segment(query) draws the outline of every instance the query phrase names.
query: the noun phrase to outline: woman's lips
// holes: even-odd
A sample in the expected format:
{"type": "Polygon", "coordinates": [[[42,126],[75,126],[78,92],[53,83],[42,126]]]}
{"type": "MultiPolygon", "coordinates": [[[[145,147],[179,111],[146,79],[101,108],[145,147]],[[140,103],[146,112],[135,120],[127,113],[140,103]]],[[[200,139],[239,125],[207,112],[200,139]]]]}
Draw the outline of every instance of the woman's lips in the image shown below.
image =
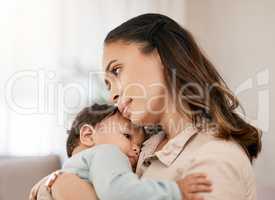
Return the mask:
{"type": "Polygon", "coordinates": [[[123,111],[123,116],[128,117],[129,117],[129,114],[131,113],[128,112],[129,106],[128,104],[123,111]]]}
{"type": "Polygon", "coordinates": [[[120,112],[124,117],[128,118],[130,116],[129,109],[130,104],[132,100],[129,98],[123,101],[118,104],[118,108],[120,112]]]}

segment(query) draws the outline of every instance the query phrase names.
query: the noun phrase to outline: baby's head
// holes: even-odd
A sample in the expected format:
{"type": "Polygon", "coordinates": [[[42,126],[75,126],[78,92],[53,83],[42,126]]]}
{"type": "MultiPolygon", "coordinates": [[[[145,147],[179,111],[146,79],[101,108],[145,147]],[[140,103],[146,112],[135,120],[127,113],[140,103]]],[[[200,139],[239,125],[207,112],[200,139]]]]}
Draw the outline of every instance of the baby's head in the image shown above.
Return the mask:
{"type": "Polygon", "coordinates": [[[99,105],[100,104],[95,104],[90,107],[86,107],[80,112],[78,114],[73,122],[71,129],[68,131],[69,135],[67,141],[67,152],[68,158],[81,151],[92,147],[97,144],[93,141],[92,136],[94,134],[109,133],[111,134],[115,132],[116,134],[119,133],[125,137],[119,137],[119,146],[124,148],[127,155],[132,166],[135,167],[137,162],[140,151],[141,146],[145,139],[145,132],[143,128],[132,125],[130,121],[126,119],[121,115],[116,107],[109,105],[105,104],[99,105]]]}

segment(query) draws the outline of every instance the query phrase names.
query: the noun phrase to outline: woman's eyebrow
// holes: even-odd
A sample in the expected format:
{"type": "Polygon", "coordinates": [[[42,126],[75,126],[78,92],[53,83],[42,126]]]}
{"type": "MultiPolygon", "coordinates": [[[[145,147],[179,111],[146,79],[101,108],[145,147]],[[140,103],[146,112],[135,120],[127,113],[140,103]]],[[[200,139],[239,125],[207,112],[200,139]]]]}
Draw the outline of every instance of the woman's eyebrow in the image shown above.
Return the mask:
{"type": "Polygon", "coordinates": [[[118,60],[111,60],[107,65],[106,70],[105,68],[105,72],[108,72],[112,64],[118,60]]]}

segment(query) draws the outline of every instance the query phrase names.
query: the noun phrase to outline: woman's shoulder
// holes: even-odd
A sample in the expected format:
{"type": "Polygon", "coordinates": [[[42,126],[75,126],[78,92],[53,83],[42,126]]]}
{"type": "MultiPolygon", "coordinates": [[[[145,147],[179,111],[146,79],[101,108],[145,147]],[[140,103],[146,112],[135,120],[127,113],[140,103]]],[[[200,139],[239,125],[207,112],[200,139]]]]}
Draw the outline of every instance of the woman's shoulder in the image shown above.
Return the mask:
{"type": "Polygon", "coordinates": [[[252,166],[245,152],[240,145],[236,142],[232,140],[227,140],[218,138],[213,135],[207,135],[207,133],[198,133],[196,137],[193,142],[197,148],[189,155],[184,154],[188,156],[188,165],[184,168],[186,174],[190,174],[198,172],[205,172],[212,182],[213,182],[216,192],[210,193],[218,199],[222,199],[225,194],[230,199],[251,199],[250,196],[255,196],[255,178],[252,166]],[[228,196],[229,195],[235,195],[233,196],[228,196]]]}
{"type": "MultiPolygon", "coordinates": [[[[197,142],[196,147],[196,150],[195,147],[190,155],[184,154],[188,156],[189,163],[187,169],[198,169],[196,170],[201,171],[205,170],[208,174],[210,171],[214,171],[213,174],[220,172],[220,174],[224,173],[226,174],[230,174],[238,180],[242,180],[248,183],[254,183],[254,175],[253,168],[249,159],[247,155],[240,145],[236,142],[232,140],[227,140],[221,139],[211,135],[198,134],[196,138],[197,142]]],[[[196,143],[195,139],[194,142],[196,143]]]]}
{"type": "Polygon", "coordinates": [[[248,157],[246,153],[242,147],[235,141],[231,139],[226,140],[221,138],[216,137],[214,134],[206,132],[202,132],[204,133],[199,133],[197,137],[198,143],[200,144],[194,153],[195,153],[197,158],[211,158],[223,161],[234,163],[234,165],[237,163],[242,164],[246,164],[250,165],[250,162],[248,157]]]}

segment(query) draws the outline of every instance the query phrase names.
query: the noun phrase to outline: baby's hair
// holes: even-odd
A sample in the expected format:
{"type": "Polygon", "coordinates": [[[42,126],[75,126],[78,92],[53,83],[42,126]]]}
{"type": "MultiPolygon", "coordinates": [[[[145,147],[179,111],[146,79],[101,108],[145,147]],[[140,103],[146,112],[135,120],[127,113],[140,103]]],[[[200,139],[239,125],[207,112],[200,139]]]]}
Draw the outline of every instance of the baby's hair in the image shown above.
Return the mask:
{"type": "Polygon", "coordinates": [[[88,124],[94,127],[97,123],[99,123],[104,119],[107,117],[111,116],[117,112],[118,110],[116,106],[105,104],[93,104],[92,106],[88,107],[86,107],[78,113],[75,119],[72,124],[71,129],[67,131],[69,135],[67,139],[66,146],[67,153],[68,157],[71,157],[74,149],[79,145],[80,139],[80,131],[81,127],[85,124],[88,124]]]}

